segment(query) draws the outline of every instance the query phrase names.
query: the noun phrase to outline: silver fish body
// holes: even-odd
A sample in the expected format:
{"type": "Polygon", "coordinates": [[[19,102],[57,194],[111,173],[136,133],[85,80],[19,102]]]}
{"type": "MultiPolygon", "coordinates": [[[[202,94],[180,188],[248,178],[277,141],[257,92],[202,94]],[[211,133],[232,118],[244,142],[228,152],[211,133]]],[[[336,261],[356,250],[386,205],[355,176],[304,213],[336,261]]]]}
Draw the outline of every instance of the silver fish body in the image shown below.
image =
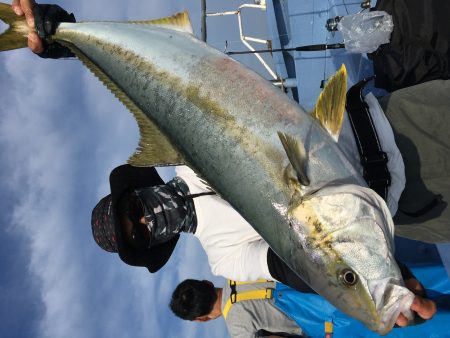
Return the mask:
{"type": "Polygon", "coordinates": [[[371,329],[383,333],[389,331],[399,311],[395,304],[405,298],[407,293],[401,286],[401,276],[393,256],[392,237],[392,222],[388,213],[379,215],[384,203],[366,191],[364,180],[347,160],[324,128],[285,95],[258,75],[188,34],[160,27],[122,23],[62,23],[53,38],[75,47],[125,93],[127,97],[163,132],[188,164],[245,218],[269,244],[276,253],[313,288],[341,310],[362,321],[371,329]],[[286,182],[286,170],[289,160],[277,134],[279,131],[296,137],[304,144],[308,158],[306,174],[310,180],[310,193],[302,200],[294,201],[295,188],[286,182]],[[342,280],[348,270],[354,272],[355,281],[342,280]]]}

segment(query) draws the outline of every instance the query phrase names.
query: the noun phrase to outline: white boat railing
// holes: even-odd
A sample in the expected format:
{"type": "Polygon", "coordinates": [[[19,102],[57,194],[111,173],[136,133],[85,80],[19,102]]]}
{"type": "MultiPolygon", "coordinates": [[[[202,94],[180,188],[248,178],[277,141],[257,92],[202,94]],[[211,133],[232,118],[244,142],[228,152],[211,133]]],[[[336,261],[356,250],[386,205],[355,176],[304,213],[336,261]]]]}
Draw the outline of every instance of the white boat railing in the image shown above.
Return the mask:
{"type": "Polygon", "coordinates": [[[238,19],[239,31],[240,39],[242,43],[246,46],[248,50],[252,51],[255,56],[262,65],[270,75],[273,80],[280,80],[276,73],[272,69],[262,57],[256,50],[249,42],[263,44],[266,46],[270,46],[271,41],[269,40],[245,35],[243,29],[241,10],[246,8],[251,9],[257,9],[261,10],[266,11],[266,0],[255,0],[255,4],[243,4],[239,6],[237,10],[231,11],[227,11],[211,13],[206,13],[206,1],[203,1],[202,5],[203,15],[202,26],[202,35],[206,43],[206,17],[214,17],[221,16],[236,15],[238,19]]]}

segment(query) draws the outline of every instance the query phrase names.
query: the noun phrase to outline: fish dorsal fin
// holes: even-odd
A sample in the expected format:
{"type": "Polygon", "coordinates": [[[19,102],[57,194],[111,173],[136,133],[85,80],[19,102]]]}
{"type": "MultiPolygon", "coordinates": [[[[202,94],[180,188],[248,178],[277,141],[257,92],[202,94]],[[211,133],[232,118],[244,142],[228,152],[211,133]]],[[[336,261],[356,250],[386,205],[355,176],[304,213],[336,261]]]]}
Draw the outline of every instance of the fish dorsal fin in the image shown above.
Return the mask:
{"type": "Polygon", "coordinates": [[[187,33],[193,34],[193,30],[191,22],[187,11],[183,11],[172,16],[159,19],[152,20],[138,21],[128,21],[128,23],[140,24],[151,25],[167,28],[187,33]]]}
{"type": "Polygon", "coordinates": [[[60,42],[72,50],[77,56],[96,77],[119,99],[133,115],[137,121],[140,134],[140,139],[138,147],[133,155],[129,158],[128,163],[134,166],[154,166],[177,165],[184,164],[185,162],[182,157],[167,138],[160,130],[128,96],[123,90],[114,83],[104,71],[93,62],[82,52],[72,44],[64,42],[60,42]]]}
{"type": "Polygon", "coordinates": [[[286,153],[290,162],[290,163],[295,171],[298,180],[302,185],[307,186],[311,183],[306,173],[307,155],[302,141],[292,136],[279,131],[278,135],[286,153]]]}
{"type": "Polygon", "coordinates": [[[347,86],[347,74],[345,65],[342,65],[340,69],[336,73],[328,82],[318,98],[315,109],[312,114],[329,133],[336,142],[338,140],[342,125],[345,109],[347,86]]]}
{"type": "Polygon", "coordinates": [[[0,20],[10,26],[4,33],[0,35],[0,51],[4,51],[27,47],[27,35],[31,30],[26,23],[24,17],[20,17],[15,14],[9,4],[0,3],[0,20]]]}

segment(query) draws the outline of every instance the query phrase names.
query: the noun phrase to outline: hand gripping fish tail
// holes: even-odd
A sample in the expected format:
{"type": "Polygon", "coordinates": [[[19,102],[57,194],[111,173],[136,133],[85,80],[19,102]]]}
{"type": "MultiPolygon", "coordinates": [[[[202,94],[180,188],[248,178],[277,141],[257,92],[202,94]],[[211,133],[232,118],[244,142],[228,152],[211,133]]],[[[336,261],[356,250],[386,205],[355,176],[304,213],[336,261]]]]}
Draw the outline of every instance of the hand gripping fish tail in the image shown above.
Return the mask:
{"type": "Polygon", "coordinates": [[[38,36],[42,39],[43,45],[43,51],[38,54],[41,58],[51,58],[55,59],[71,57],[75,56],[70,49],[57,42],[52,40],[52,36],[61,22],[76,22],[74,15],[67,12],[58,5],[40,5],[36,4],[33,8],[33,13],[35,24],[35,29],[28,26],[24,17],[17,16],[13,11],[10,5],[0,3],[0,19],[10,26],[0,37],[0,51],[10,50],[27,47],[27,38],[30,32],[36,32],[38,36]]]}

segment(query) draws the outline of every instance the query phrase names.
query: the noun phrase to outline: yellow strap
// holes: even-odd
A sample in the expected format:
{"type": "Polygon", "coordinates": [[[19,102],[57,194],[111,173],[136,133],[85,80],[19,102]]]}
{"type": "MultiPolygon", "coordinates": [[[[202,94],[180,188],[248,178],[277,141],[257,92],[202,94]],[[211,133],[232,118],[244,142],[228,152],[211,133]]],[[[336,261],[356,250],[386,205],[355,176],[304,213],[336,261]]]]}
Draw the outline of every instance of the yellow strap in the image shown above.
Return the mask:
{"type": "Polygon", "coordinates": [[[331,322],[325,322],[324,325],[325,333],[328,334],[332,334],[333,332],[333,323],[331,322]]]}
{"type": "Polygon", "coordinates": [[[259,279],[255,281],[246,281],[242,282],[229,280],[229,282],[231,282],[235,284],[236,285],[243,285],[248,284],[261,283],[274,282],[271,280],[263,279],[259,279]]]}
{"type": "MultiPolygon", "coordinates": [[[[239,293],[236,294],[235,302],[246,301],[246,300],[265,299],[271,299],[272,297],[272,293],[273,289],[268,288],[268,289],[253,290],[239,293]]],[[[223,315],[224,319],[226,319],[233,303],[230,298],[229,298],[223,310],[223,315]]]]}

